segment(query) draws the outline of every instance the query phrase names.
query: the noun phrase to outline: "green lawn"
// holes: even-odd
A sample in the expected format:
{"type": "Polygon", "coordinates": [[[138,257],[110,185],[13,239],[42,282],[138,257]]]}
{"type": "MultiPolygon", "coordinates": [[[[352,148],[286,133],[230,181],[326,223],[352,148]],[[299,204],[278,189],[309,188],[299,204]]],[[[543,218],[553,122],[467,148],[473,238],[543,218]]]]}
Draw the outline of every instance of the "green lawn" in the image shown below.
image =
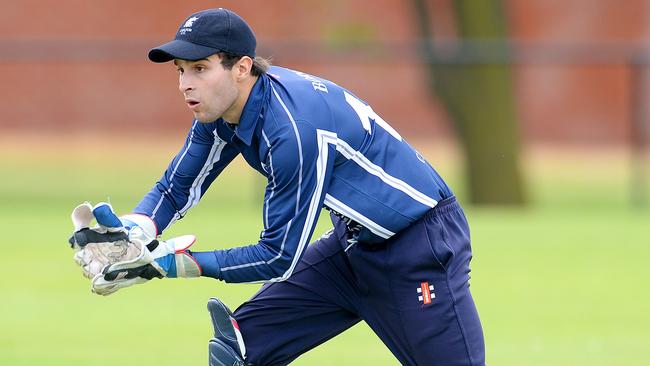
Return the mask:
{"type": "MultiPolygon", "coordinates": [[[[599,160],[540,158],[527,159],[526,172],[532,204],[524,209],[467,207],[473,238],[474,254],[472,288],[484,325],[488,365],[650,365],[650,268],[650,211],[629,208],[624,161],[607,161],[604,168],[599,160]]],[[[47,145],[34,154],[11,148],[0,149],[0,220],[4,233],[3,258],[0,268],[0,365],[108,365],[205,365],[211,328],[205,304],[209,297],[218,296],[233,308],[253,294],[258,285],[229,285],[205,278],[190,280],[159,280],[106,297],[90,294],[88,280],[82,277],[66,241],[72,229],[68,214],[78,202],[110,200],[118,211],[127,212],[157,179],[172,151],[148,147],[116,150],[108,157],[106,147],[93,148],[87,141],[76,154],[58,144],[47,145]]],[[[241,161],[219,178],[202,203],[164,235],[195,233],[199,238],[196,249],[224,248],[257,241],[261,225],[259,206],[263,182],[245,169],[241,161]]],[[[365,325],[361,324],[298,359],[294,365],[394,365],[398,363],[365,325]]],[[[457,167],[452,164],[439,167],[455,187],[462,187],[457,167]]],[[[318,222],[317,236],[328,228],[327,220],[318,222]]]]}

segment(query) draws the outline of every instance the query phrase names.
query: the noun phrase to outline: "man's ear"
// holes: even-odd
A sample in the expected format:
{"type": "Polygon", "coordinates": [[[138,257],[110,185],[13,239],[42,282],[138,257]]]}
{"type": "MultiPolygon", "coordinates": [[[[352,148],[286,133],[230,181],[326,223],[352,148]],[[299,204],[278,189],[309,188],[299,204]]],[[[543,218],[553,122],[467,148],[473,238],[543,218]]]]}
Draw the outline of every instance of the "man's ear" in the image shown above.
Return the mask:
{"type": "Polygon", "coordinates": [[[251,70],[253,65],[253,60],[248,56],[243,56],[237,62],[234,66],[233,68],[235,69],[237,78],[241,80],[247,77],[251,74],[251,70]]]}

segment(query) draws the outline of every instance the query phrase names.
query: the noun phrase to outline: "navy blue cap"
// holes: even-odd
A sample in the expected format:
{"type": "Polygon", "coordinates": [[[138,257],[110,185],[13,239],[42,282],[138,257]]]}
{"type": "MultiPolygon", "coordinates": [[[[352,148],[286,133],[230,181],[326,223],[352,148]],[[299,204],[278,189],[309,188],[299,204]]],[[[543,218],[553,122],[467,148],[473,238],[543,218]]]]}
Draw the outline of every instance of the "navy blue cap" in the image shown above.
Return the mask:
{"type": "Polygon", "coordinates": [[[220,8],[206,10],[192,14],[182,23],[177,32],[174,40],[150,50],[148,56],[151,61],[159,63],[170,61],[174,59],[193,60],[203,59],[218,52],[224,52],[255,58],[256,37],[249,25],[237,14],[227,9],[220,8]]]}

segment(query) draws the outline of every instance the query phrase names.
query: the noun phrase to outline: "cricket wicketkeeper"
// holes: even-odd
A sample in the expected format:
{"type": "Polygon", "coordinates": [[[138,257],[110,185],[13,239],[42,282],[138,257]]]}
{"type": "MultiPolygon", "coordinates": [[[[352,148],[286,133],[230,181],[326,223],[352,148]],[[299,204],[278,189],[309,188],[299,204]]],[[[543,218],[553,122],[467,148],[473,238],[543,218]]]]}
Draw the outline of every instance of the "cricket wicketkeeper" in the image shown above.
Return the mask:
{"type": "MultiPolygon", "coordinates": [[[[266,282],[251,299],[232,312],[215,297],[207,303],[216,332],[209,343],[209,365],[286,365],[305,352],[339,334],[360,321],[365,321],[403,365],[484,365],[483,330],[468,286],[471,252],[468,224],[460,204],[436,170],[364,101],[337,84],[310,74],[270,65],[267,60],[256,56],[256,37],[247,23],[232,11],[220,8],[196,12],[183,21],[173,41],[152,49],[147,57],[155,63],[173,62],[179,73],[179,89],[194,117],[185,143],[154,187],[128,215],[118,217],[110,205],[83,203],[73,210],[74,233],[70,240],[76,260],[92,283],[92,292],[103,295],[156,278],[204,276],[228,282],[266,282]],[[162,240],[161,233],[195,206],[216,178],[238,154],[268,180],[263,203],[263,226],[258,243],[201,253],[189,249],[196,239],[191,235],[162,240]],[[308,245],[322,206],[329,210],[334,229],[308,245]]],[[[385,85],[385,93],[391,93],[391,85],[385,85]]]]}

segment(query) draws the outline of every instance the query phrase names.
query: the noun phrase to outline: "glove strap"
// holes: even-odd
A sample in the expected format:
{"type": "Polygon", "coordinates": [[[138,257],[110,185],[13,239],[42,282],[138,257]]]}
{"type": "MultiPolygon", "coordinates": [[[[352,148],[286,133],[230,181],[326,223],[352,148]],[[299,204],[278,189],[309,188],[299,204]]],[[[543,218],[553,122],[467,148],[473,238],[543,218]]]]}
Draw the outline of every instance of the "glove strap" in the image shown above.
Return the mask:
{"type": "Polygon", "coordinates": [[[133,214],[127,214],[119,217],[122,225],[128,230],[132,229],[134,227],[140,227],[148,237],[152,238],[156,238],[158,233],[158,229],[154,221],[149,217],[145,215],[131,213],[133,214]]]}
{"type": "Polygon", "coordinates": [[[201,268],[198,263],[192,255],[188,251],[185,251],[175,254],[176,269],[176,273],[177,277],[190,278],[200,277],[202,273],[201,268]]]}
{"type": "Polygon", "coordinates": [[[195,235],[185,235],[177,237],[161,242],[155,241],[148,245],[148,247],[154,256],[155,260],[152,264],[169,278],[178,278],[176,277],[188,278],[201,277],[202,271],[198,263],[187,249],[197,241],[195,235]],[[156,253],[163,250],[170,254],[162,255],[157,255],[156,253]],[[150,245],[156,245],[151,248],[150,245]]]}

